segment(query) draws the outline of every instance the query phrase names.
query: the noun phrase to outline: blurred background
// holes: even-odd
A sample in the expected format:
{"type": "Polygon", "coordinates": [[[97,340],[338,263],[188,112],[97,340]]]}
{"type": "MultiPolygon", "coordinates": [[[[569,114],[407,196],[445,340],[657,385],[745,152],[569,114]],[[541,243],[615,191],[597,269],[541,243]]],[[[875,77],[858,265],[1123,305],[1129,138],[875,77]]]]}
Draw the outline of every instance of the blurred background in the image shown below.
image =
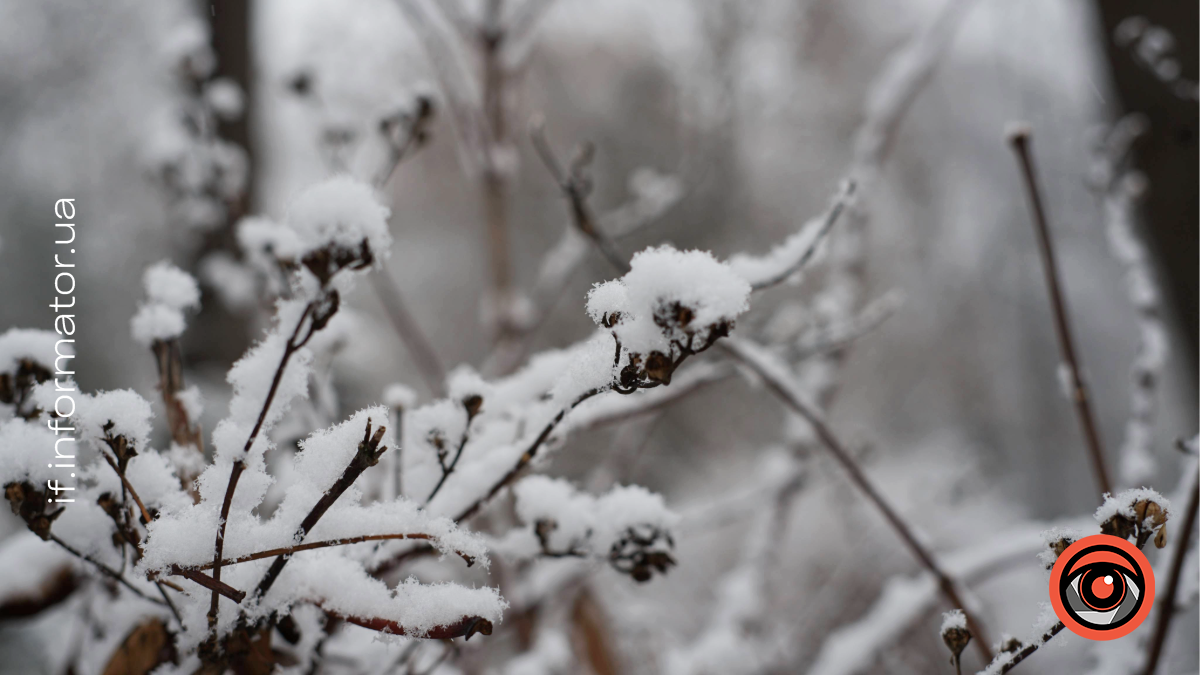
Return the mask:
{"type": "MultiPolygon", "coordinates": [[[[832,421],[889,495],[948,558],[1009,531],[1089,516],[1098,504],[1079,429],[1058,382],[1059,353],[1025,193],[1004,130],[1017,119],[1029,125],[1071,316],[1116,483],[1173,493],[1196,462],[1174,446],[1197,431],[1197,3],[1072,0],[515,0],[448,3],[384,0],[0,0],[0,328],[51,326],[53,200],[73,196],[79,211],[78,379],[85,390],[134,387],[149,398],[158,379],[151,354],[128,338],[145,266],[167,258],[202,280],[204,308],[182,339],[187,377],[208,400],[204,428],[211,429],[229,400],[224,372],[266,327],[260,285],[234,240],[235,224],[248,215],[283,218],[292,195],[336,171],[374,177],[388,162],[387,123],[432,104],[425,139],[382,184],[396,242],[387,269],[440,364],[501,371],[485,357],[534,289],[544,257],[569,227],[567,203],[532,148],[527,130],[536,116],[562,158],[580,141],[594,144],[592,205],[602,214],[644,195],[670,193],[658,218],[618,242],[625,255],[660,242],[730,254],[765,251],[821,211],[859,156],[863,126],[914,39],[937,45],[934,67],[892,129],[868,193],[859,284],[863,300],[903,297],[889,317],[856,339],[826,376],[838,382],[826,401],[832,421]],[[1135,361],[1147,355],[1146,314],[1130,300],[1128,269],[1110,240],[1115,171],[1137,183],[1129,228],[1145,246],[1151,277],[1160,290],[1150,413],[1133,460],[1125,457],[1135,361]],[[489,71],[487,22],[494,15],[515,28],[489,71]],[[476,102],[494,134],[483,141],[464,101],[476,102]],[[1113,149],[1130,128],[1140,131],[1128,158],[1113,149]]],[[[646,586],[612,573],[590,580],[590,605],[607,627],[599,648],[575,611],[577,665],[562,672],[665,672],[709,633],[760,507],[753,499],[773,447],[788,445],[791,421],[751,379],[717,381],[652,414],[571,438],[542,470],[584,481],[607,461],[618,479],[658,490],[685,519],[677,541],[678,567],[646,586]]],[[[776,662],[747,672],[948,672],[935,602],[851,669],[834,663],[829,636],[868,617],[891,582],[920,569],[832,463],[814,453],[772,554],[766,605],[745,630],[769,635],[776,662]]],[[[351,320],[329,369],[339,420],[403,382],[429,401],[434,392],[373,286],[362,284],[349,299],[351,320]]],[[[973,578],[993,634],[1027,635],[1045,598],[1045,573],[1031,554],[973,578]]],[[[582,304],[591,284],[615,276],[600,256],[589,251],[530,340],[533,351],[572,344],[593,330],[582,304]]],[[[768,291],[737,329],[761,336],[819,319],[822,306],[807,281],[768,291]]],[[[0,672],[52,673],[38,622],[0,620],[0,672]]],[[[1108,656],[1080,638],[1064,635],[1020,668],[1027,673],[1107,672],[1108,656]]],[[[1194,582],[1160,673],[1197,672],[1194,582]]],[[[519,648],[503,641],[473,672],[499,671],[519,648]]],[[[0,532],[16,531],[19,521],[4,517],[0,532]]]]}

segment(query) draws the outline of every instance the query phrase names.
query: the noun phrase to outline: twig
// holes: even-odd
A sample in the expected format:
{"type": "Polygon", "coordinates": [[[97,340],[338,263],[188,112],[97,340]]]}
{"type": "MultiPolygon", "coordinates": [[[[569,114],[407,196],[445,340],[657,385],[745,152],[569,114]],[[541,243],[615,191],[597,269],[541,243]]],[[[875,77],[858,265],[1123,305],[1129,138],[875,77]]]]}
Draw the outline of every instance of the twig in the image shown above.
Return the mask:
{"type": "Polygon", "coordinates": [[[118,465],[108,453],[101,451],[101,454],[117,475],[139,508],[145,523],[150,523],[153,519],[137,492],[118,465]]]}
{"type": "Polygon", "coordinates": [[[164,588],[167,584],[162,581],[155,581],[156,588],[158,589],[164,601],[179,624],[182,630],[184,626],[182,618],[175,605],[170,599],[164,588]]]}
{"type": "Polygon", "coordinates": [[[591,190],[591,181],[585,171],[594,154],[593,146],[586,144],[580,146],[568,170],[564,170],[546,137],[544,119],[539,116],[531,122],[529,135],[536,152],[567,200],[570,209],[571,219],[577,230],[590,239],[609,263],[622,273],[629,272],[629,264],[616,248],[612,240],[598,227],[596,218],[587,200],[591,190]]]}
{"type": "Polygon", "coordinates": [[[1009,134],[1009,142],[1018,158],[1034,221],[1046,284],[1050,297],[1059,345],[1071,379],[1072,397],[1078,419],[1087,444],[1098,488],[1102,494],[1111,493],[1112,487],[1105,461],[1099,432],[1090,403],[1087,387],[1083,380],[1056,262],[1054,247],[1030,149],[1030,131],[1024,126],[1009,134]]]}
{"type": "Polygon", "coordinates": [[[791,266],[774,276],[767,279],[759,280],[752,285],[752,289],[756,291],[776,286],[790,278],[806,266],[818,249],[820,243],[824,240],[852,199],[856,188],[856,183],[852,180],[846,180],[841,183],[832,204],[823,221],[820,228],[813,238],[810,244],[802,253],[791,266]]]}
{"type": "Polygon", "coordinates": [[[1158,599],[1159,608],[1151,640],[1148,647],[1146,665],[1143,671],[1144,675],[1153,675],[1157,667],[1176,608],[1176,599],[1184,561],[1188,553],[1192,531],[1196,524],[1198,507],[1200,507],[1200,475],[1193,475],[1189,500],[1183,523],[1182,529],[1176,529],[1178,539],[1171,559],[1169,576],[1164,592],[1158,599]]]}
{"type": "MultiPolygon", "coordinates": [[[[316,308],[317,300],[308,303],[299,319],[293,332],[286,342],[281,361],[274,374],[264,403],[253,428],[244,446],[243,454],[248,454],[263,426],[289,360],[312,336],[316,326],[310,324],[308,333],[303,339],[299,338],[302,329],[316,308]]],[[[212,582],[219,584],[225,531],[234,494],[241,474],[244,470],[244,461],[240,457],[233,462],[218,521],[214,552],[212,582]]],[[[209,629],[215,628],[218,614],[220,592],[214,586],[208,616],[209,629]]],[[[213,640],[217,639],[214,631],[213,640]]]]}
{"type": "Polygon", "coordinates": [[[755,372],[773,393],[795,412],[807,421],[823,445],[841,466],[855,485],[877,509],[922,565],[937,578],[942,593],[953,606],[963,611],[977,647],[986,662],[991,660],[990,643],[983,631],[982,626],[959,594],[956,582],[939,566],[931,552],[926,549],[908,524],[882,495],[854,459],[851,453],[834,434],[819,413],[802,399],[801,395],[766,362],[758,347],[744,341],[731,338],[720,344],[723,351],[755,372]]]}
{"type": "Polygon", "coordinates": [[[114,570],[93,558],[77,550],[65,542],[56,535],[48,534],[49,540],[54,542],[72,555],[91,564],[103,573],[124,586],[141,598],[153,603],[161,605],[166,604],[161,601],[148,596],[125,579],[123,575],[114,570]]]}
{"type": "MultiPolygon", "coordinates": [[[[387,427],[379,426],[373,435],[370,421],[368,418],[363,439],[354,457],[338,479],[318,500],[299,526],[295,534],[295,539],[300,542],[324,514],[357,479],[365,470],[375,465],[387,448],[380,445],[387,427]]],[[[276,580],[294,551],[282,549],[256,588],[254,594],[255,599],[264,596],[276,580]]],[[[296,546],[295,550],[305,550],[296,546]]]]}
{"type": "Polygon", "coordinates": [[[558,413],[542,430],[526,451],[522,454],[517,463],[498,481],[494,484],[484,496],[478,499],[457,516],[454,520],[461,523],[475,514],[502,489],[513,482],[520,474],[533,460],[550,435],[570,410],[572,410],[584,401],[604,391],[603,389],[592,389],[580,395],[568,406],[561,409],[558,413]]]}
{"type": "Polygon", "coordinates": [[[390,321],[396,332],[409,351],[413,361],[426,384],[435,397],[444,395],[445,369],[436,351],[407,308],[397,284],[388,270],[384,269],[370,276],[372,283],[390,321]]]}
{"type": "MultiPolygon", "coordinates": [[[[1060,621],[1053,626],[1045,633],[1041,637],[1039,641],[1026,645],[1020,650],[1009,660],[1002,665],[998,671],[993,671],[997,675],[1001,675],[1010,671],[1023,661],[1034,653],[1042,646],[1064,629],[1065,625],[1060,621]]],[[[997,659],[1002,658],[1005,654],[1001,654],[997,659]]],[[[987,671],[981,671],[981,674],[987,671]]]]}
{"type": "Polygon", "coordinates": [[[224,596],[240,604],[245,597],[245,593],[198,571],[186,568],[172,568],[171,573],[188,579],[214,592],[224,596]]]}
{"type": "Polygon", "coordinates": [[[325,609],[326,613],[333,617],[358,626],[381,632],[399,636],[408,636],[426,639],[450,639],[463,636],[465,640],[476,634],[481,634],[487,636],[492,634],[493,626],[491,622],[481,617],[475,616],[464,617],[454,624],[436,626],[418,635],[413,635],[402,625],[394,621],[380,618],[364,618],[344,615],[325,609]]]}
{"type": "MultiPolygon", "coordinates": [[[[399,533],[395,534],[365,535],[338,539],[304,543],[292,546],[266,550],[231,558],[224,559],[221,564],[225,566],[280,556],[288,556],[302,551],[361,543],[371,541],[402,540],[422,540],[429,541],[437,539],[434,535],[422,533],[399,533]]],[[[474,557],[459,551],[454,552],[471,566],[475,561],[474,557]]],[[[212,563],[206,563],[198,567],[190,569],[203,570],[212,569],[212,563]]],[[[171,567],[172,573],[183,568],[171,567]]]]}
{"type": "Polygon", "coordinates": [[[428,505],[437,495],[457,466],[463,454],[466,445],[470,438],[470,427],[482,404],[482,399],[476,395],[468,397],[464,402],[467,418],[465,426],[454,457],[448,465],[443,464],[439,454],[439,463],[442,469],[442,475],[424,503],[428,505]]]}

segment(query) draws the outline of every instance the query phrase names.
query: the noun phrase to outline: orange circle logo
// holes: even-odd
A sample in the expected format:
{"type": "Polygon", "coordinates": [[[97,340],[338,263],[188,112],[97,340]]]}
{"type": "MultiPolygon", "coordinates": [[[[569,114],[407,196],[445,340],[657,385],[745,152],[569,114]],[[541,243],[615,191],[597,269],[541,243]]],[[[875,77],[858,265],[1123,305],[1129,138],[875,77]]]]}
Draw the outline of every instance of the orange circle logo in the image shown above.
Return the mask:
{"type": "Polygon", "coordinates": [[[1144,554],[1134,545],[1121,537],[1099,534],[1081,539],[1070,546],[1059,556],[1052,570],[1049,585],[1049,593],[1055,613],[1068,629],[1081,636],[1093,640],[1112,640],[1126,635],[1138,627],[1149,614],[1154,598],[1155,591],[1153,571],[1144,554]]]}

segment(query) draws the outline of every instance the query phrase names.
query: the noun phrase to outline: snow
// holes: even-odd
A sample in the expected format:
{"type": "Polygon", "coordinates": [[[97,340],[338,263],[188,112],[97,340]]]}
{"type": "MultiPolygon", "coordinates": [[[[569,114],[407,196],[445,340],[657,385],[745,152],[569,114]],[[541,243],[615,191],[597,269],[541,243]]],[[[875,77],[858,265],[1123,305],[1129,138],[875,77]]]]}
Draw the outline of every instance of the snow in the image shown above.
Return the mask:
{"type": "Polygon", "coordinates": [[[1093,517],[1098,524],[1103,524],[1115,516],[1120,515],[1131,520],[1136,520],[1135,504],[1141,501],[1147,501],[1156,503],[1161,507],[1164,516],[1169,517],[1170,507],[1169,501],[1157,491],[1152,489],[1143,487],[1125,490],[1114,496],[1105,494],[1105,501],[1095,512],[1093,517]]]}
{"type": "Polygon", "coordinates": [[[702,335],[716,324],[732,321],[748,309],[750,284],[726,265],[704,251],[679,251],[668,245],[643,250],[632,257],[630,271],[620,279],[596,285],[588,295],[587,312],[596,324],[613,323],[612,329],[624,348],[634,353],[671,352],[670,340],[680,340],[686,344],[689,331],[702,335]],[[690,310],[691,316],[675,317],[675,303],[690,310]]]}
{"type": "Polygon", "coordinates": [[[162,304],[148,304],[140,307],[131,320],[131,333],[134,340],[145,347],[150,347],[155,341],[166,341],[180,337],[186,328],[186,322],[183,314],[179,309],[162,304]]]}
{"type": "Polygon", "coordinates": [[[175,393],[175,397],[182,406],[189,420],[195,423],[201,419],[204,408],[203,398],[199,389],[196,385],[190,385],[175,393]]]}
{"type": "Polygon", "coordinates": [[[803,266],[814,256],[834,223],[835,218],[848,203],[853,189],[851,183],[844,183],[839,189],[829,212],[808,221],[796,232],[761,257],[742,253],[732,256],[728,263],[731,269],[754,287],[759,288],[783,281],[798,274],[803,266]]]}
{"type": "MultiPolygon", "coordinates": [[[[35,485],[42,485],[58,476],[55,470],[47,464],[54,456],[55,436],[42,422],[32,423],[19,419],[0,420],[0,485],[15,482],[27,481],[35,485]]],[[[73,449],[76,443],[66,442],[58,446],[63,454],[78,455],[73,449]]]]}
{"type": "Polygon", "coordinates": [[[543,521],[554,525],[548,535],[549,549],[558,552],[578,550],[604,556],[630,528],[652,528],[659,531],[667,531],[679,522],[678,516],[666,508],[662,497],[639,486],[617,486],[599,498],[578,491],[565,479],[534,475],[520,481],[512,488],[516,498],[516,512],[521,521],[531,526],[543,521]]]}
{"type": "Polygon", "coordinates": [[[367,242],[377,261],[387,256],[392,242],[387,223],[391,210],[380,204],[371,188],[366,184],[347,176],[337,176],[309,187],[294,200],[288,212],[287,222],[299,238],[301,255],[332,245],[340,248],[356,251],[363,242],[367,242]]]}
{"type": "Polygon", "coordinates": [[[167,262],[163,261],[147,268],[143,276],[143,285],[148,300],[157,303],[180,310],[199,308],[200,292],[198,284],[191,275],[167,262]]]}
{"type": "Polygon", "coordinates": [[[413,389],[402,384],[394,384],[387,387],[384,391],[383,396],[383,400],[386,405],[391,408],[409,410],[416,406],[418,399],[416,392],[413,389]]]}
{"type": "MultiPolygon", "coordinates": [[[[53,372],[56,355],[55,346],[60,337],[51,331],[32,329],[11,328],[0,335],[0,372],[13,373],[19,368],[21,360],[27,359],[39,364],[53,372]]],[[[68,342],[59,350],[63,353],[74,354],[73,350],[68,342]]],[[[72,363],[68,359],[67,364],[72,363]]]]}
{"type": "Polygon", "coordinates": [[[938,633],[944,635],[947,631],[957,629],[967,630],[967,622],[965,613],[960,609],[952,609],[943,613],[943,619],[938,633]]]}
{"type": "Polygon", "coordinates": [[[113,437],[122,436],[139,451],[147,448],[151,429],[152,410],[149,402],[132,390],[124,389],[76,396],[77,411],[71,420],[77,428],[76,435],[82,439],[101,439],[107,434],[113,437]]]}

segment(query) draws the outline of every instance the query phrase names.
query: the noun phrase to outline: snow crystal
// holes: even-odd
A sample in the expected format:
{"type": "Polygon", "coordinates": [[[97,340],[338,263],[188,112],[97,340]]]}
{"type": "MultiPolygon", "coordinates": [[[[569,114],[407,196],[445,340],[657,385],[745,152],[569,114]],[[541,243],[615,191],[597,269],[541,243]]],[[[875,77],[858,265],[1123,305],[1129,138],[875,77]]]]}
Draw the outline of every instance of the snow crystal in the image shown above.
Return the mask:
{"type": "Polygon", "coordinates": [[[387,222],[391,210],[380,204],[370,186],[347,176],[338,176],[312,186],[298,196],[289,209],[287,222],[300,238],[301,255],[331,245],[356,251],[365,239],[376,259],[384,258],[389,251],[391,240],[387,222]]]}
{"type": "Polygon", "coordinates": [[[191,275],[167,262],[163,261],[147,268],[143,276],[143,284],[147,297],[150,301],[180,310],[199,307],[200,291],[196,281],[191,275]]]}

